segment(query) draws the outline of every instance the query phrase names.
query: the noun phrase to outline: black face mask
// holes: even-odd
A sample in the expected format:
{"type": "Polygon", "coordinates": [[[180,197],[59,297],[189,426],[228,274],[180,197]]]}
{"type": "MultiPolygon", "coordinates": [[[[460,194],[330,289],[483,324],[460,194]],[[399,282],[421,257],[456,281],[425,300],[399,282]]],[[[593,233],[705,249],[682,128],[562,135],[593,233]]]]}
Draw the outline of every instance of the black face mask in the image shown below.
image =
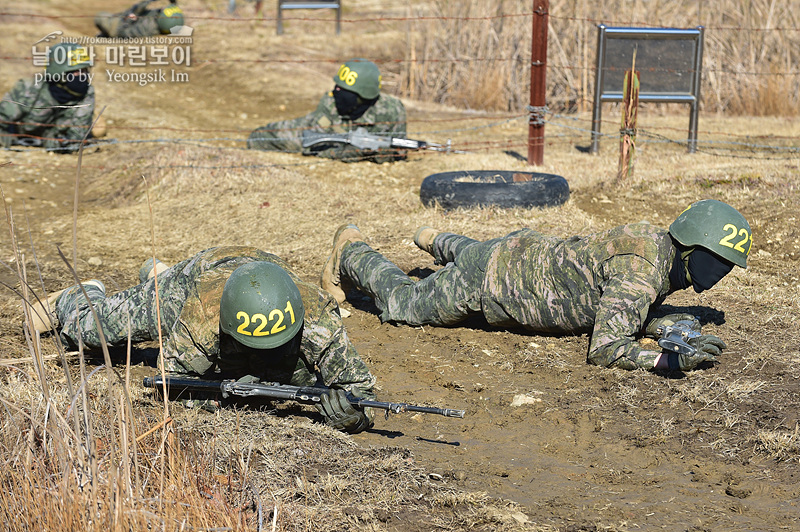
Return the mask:
{"type": "Polygon", "coordinates": [[[63,75],[62,81],[55,83],[49,83],[48,86],[51,94],[59,103],[64,104],[80,100],[87,94],[90,83],[88,75],[83,72],[71,72],[63,75]]]}
{"type": "Polygon", "coordinates": [[[712,287],[720,280],[731,271],[734,265],[730,262],[717,256],[703,248],[688,248],[672,240],[677,249],[669,275],[671,287],[677,290],[692,286],[696,293],[700,293],[712,287]]]}
{"type": "Polygon", "coordinates": [[[734,264],[721,258],[702,248],[695,248],[688,257],[688,273],[695,292],[699,293],[712,287],[733,269],[734,264]]]}
{"type": "MultiPolygon", "coordinates": [[[[303,333],[302,327],[295,336],[283,345],[270,349],[262,349],[252,348],[242,344],[229,335],[220,332],[220,351],[236,367],[247,374],[259,377],[263,380],[275,380],[284,375],[291,375],[297,364],[301,353],[300,349],[303,333]]],[[[234,379],[243,375],[225,375],[234,379]]]]}
{"type": "Polygon", "coordinates": [[[344,118],[350,120],[355,120],[361,117],[377,100],[377,98],[372,100],[363,100],[359,95],[354,92],[343,89],[337,85],[333,91],[333,96],[338,114],[344,118]]]}

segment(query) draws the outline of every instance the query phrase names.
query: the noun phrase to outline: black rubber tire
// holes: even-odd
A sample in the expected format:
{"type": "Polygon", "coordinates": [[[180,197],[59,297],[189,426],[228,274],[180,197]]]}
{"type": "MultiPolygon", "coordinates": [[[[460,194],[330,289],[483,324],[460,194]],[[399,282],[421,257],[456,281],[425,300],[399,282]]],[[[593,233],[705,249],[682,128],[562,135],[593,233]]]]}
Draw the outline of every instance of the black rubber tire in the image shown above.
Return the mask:
{"type": "Polygon", "coordinates": [[[437,203],[447,211],[461,207],[496,206],[505,208],[516,207],[528,208],[561,205],[568,200],[570,192],[567,180],[558,175],[532,172],[494,171],[460,171],[432,174],[423,180],[420,190],[420,199],[425,206],[433,206],[437,203]]]}

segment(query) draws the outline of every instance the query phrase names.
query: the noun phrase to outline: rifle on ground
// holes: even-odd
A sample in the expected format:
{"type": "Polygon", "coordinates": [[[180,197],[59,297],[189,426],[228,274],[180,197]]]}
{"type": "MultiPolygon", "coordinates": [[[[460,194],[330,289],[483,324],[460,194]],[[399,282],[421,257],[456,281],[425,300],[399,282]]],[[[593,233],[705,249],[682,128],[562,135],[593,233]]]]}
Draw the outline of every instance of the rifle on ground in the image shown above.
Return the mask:
{"type": "MultiPolygon", "coordinates": [[[[234,380],[213,381],[189,378],[166,376],[166,385],[168,389],[180,392],[187,391],[194,391],[210,393],[221,393],[224,399],[232,395],[242,397],[259,397],[272,399],[291,400],[303,403],[312,404],[321,402],[321,395],[330,390],[325,387],[301,387],[276,383],[241,383],[234,380]]],[[[356,397],[348,393],[347,398],[351,405],[361,407],[368,407],[386,410],[386,416],[390,413],[417,412],[435,414],[451,417],[463,418],[465,411],[453,409],[421,406],[403,403],[396,403],[377,401],[356,397]]],[[[143,386],[158,389],[163,387],[165,380],[160,376],[144,377],[143,386]]]]}
{"type": "Polygon", "coordinates": [[[678,353],[691,356],[696,353],[696,348],[688,343],[691,339],[700,337],[701,333],[696,331],[691,328],[693,322],[688,320],[680,320],[671,325],[657,327],[656,333],[659,337],[658,341],[658,345],[664,349],[678,353]]]}
{"type": "Polygon", "coordinates": [[[436,151],[459,153],[465,152],[451,149],[451,142],[449,138],[445,146],[420,140],[415,140],[398,137],[386,137],[370,133],[362,127],[342,134],[329,133],[306,130],[302,131],[302,148],[308,148],[317,144],[332,143],[341,143],[348,144],[363,150],[377,151],[381,149],[404,149],[413,150],[426,149],[436,151]]]}
{"type": "Polygon", "coordinates": [[[11,145],[15,145],[29,147],[43,147],[43,139],[36,137],[24,137],[20,136],[20,137],[15,137],[11,145]]]}

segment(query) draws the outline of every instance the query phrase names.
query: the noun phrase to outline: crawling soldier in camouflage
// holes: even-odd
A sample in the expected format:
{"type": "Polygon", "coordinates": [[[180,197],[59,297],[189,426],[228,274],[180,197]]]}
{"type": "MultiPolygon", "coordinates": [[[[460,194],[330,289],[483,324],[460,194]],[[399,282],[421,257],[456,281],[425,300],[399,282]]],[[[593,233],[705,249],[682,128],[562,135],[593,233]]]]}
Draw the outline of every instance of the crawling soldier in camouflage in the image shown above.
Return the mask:
{"type": "Polygon", "coordinates": [[[341,225],[334,238],[334,249],[323,270],[321,285],[341,302],[345,299],[344,285],[349,282],[375,299],[382,321],[402,322],[411,325],[453,325],[472,315],[483,315],[489,324],[504,327],[521,327],[541,333],[591,333],[588,362],[606,367],[684,370],[692,369],[705,362],[715,362],[726,344],[716,336],[704,335],[690,341],[697,353],[688,355],[644,349],[635,339],[643,333],[654,337],[659,326],[686,319],[693,322],[692,328],[700,332],[700,323],[693,315],[677,314],[647,320],[649,311],[659,306],[670,293],[692,286],[697,293],[712,287],[736,265],[745,268],[752,241],[749,223],[736,209],[718,200],[702,200],[690,206],[665,230],[646,223],[626,225],[584,237],[554,238],[526,229],[484,242],[423,227],[415,235],[415,243],[445,267],[417,283],[366,244],[355,225],[341,225]]]}
{"type": "Polygon", "coordinates": [[[43,74],[37,74],[34,79],[21,79],[0,101],[0,146],[8,148],[14,145],[42,146],[49,151],[64,153],[77,151],[82,140],[91,126],[95,100],[90,71],[91,60],[87,49],[72,43],[58,43],[48,50],[48,64],[43,74]]]}
{"type": "Polygon", "coordinates": [[[405,152],[397,149],[383,149],[376,151],[361,150],[351,145],[340,143],[325,143],[306,148],[302,147],[302,132],[306,130],[328,133],[346,133],[362,127],[370,133],[398,138],[406,138],[406,111],[401,101],[389,95],[380,93],[381,77],[378,67],[373,63],[364,59],[353,59],[341,65],[333,79],[335,83],[334,89],[322,97],[315,111],[303,117],[271,123],[253,131],[247,141],[248,148],[253,149],[299,153],[351,162],[367,160],[381,163],[405,158],[405,152]]]}
{"type": "Polygon", "coordinates": [[[134,5],[125,12],[114,14],[104,12],[98,13],[95,19],[95,24],[100,32],[99,37],[132,38],[170,34],[173,27],[184,25],[184,18],[182,9],[176,5],[176,0],[170,0],[169,5],[153,9],[149,5],[158,0],[144,0],[134,5]]]}
{"type": "MultiPolygon", "coordinates": [[[[141,284],[108,297],[100,280],[81,283],[99,317],[106,345],[125,346],[129,335],[132,343],[159,339],[155,284],[157,279],[163,349],[160,355],[166,372],[218,380],[231,378],[253,382],[265,381],[302,386],[324,385],[331,388],[319,408],[328,423],[338,429],[352,433],[360,432],[372,426],[373,412],[354,409],[346,400],[345,390],[357,396],[374,399],[374,378],[348,339],[336,301],[315,285],[301,281],[279,257],[253,247],[212,247],[167,269],[159,260],[155,268],[147,261],[140,272],[141,284]]],[[[80,340],[88,348],[99,348],[102,344],[93,316],[81,291],[75,286],[58,293],[51,294],[47,301],[32,306],[33,328],[43,333],[56,325],[62,341],[68,348],[75,348],[80,340]],[[54,309],[56,316],[48,315],[45,304],[54,309]],[[44,322],[39,318],[56,318],[44,322]]]]}

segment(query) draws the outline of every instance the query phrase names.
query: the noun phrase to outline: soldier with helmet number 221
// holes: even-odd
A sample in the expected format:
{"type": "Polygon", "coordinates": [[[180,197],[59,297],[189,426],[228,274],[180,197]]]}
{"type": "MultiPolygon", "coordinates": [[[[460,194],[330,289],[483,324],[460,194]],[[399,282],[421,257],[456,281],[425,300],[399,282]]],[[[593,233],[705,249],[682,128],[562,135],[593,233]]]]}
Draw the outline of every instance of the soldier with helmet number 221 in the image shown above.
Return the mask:
{"type": "MultiPolygon", "coordinates": [[[[233,246],[210,248],[169,268],[161,262],[146,261],[139,273],[141,284],[107,297],[102,281],[94,280],[81,283],[99,318],[105,343],[109,346],[126,346],[129,335],[133,342],[158,340],[159,329],[164,342],[160,355],[167,373],[189,375],[215,380],[236,379],[242,382],[276,382],[298,386],[324,385],[330,388],[317,407],[329,425],[346,432],[358,433],[372,426],[374,415],[371,408],[357,409],[348,402],[346,393],[375,400],[374,388],[375,380],[349,340],[343,325],[337,301],[315,285],[301,281],[280,257],[254,248],[233,246]],[[156,303],[156,280],[158,285],[158,307],[156,303]]],[[[74,286],[51,294],[46,300],[32,306],[32,326],[41,333],[56,328],[63,345],[75,349],[79,341],[89,348],[100,348],[103,342],[83,292],[74,286]]],[[[207,400],[198,406],[213,410],[219,405],[215,400],[207,400]]]]}
{"type": "Polygon", "coordinates": [[[413,238],[418,247],[432,255],[443,268],[416,282],[368,245],[355,225],[342,225],[334,235],[333,250],[323,269],[320,285],[343,303],[348,283],[374,298],[382,320],[417,325],[454,325],[473,315],[483,316],[491,325],[555,334],[591,333],[587,361],[606,367],[682,370],[691,370],[704,363],[714,363],[727,345],[716,336],[698,334],[689,341],[695,352],[688,354],[651,350],[635,341],[640,334],[655,337],[659,329],[687,319],[695,332],[700,333],[701,323],[689,313],[647,318],[669,294],[691,286],[699,293],[712,287],[736,266],[744,268],[753,242],[749,223],[736,209],[718,200],[699,200],[680,214],[667,231],[647,223],[629,224],[584,237],[556,238],[525,229],[484,242],[422,226],[413,238]]]}

